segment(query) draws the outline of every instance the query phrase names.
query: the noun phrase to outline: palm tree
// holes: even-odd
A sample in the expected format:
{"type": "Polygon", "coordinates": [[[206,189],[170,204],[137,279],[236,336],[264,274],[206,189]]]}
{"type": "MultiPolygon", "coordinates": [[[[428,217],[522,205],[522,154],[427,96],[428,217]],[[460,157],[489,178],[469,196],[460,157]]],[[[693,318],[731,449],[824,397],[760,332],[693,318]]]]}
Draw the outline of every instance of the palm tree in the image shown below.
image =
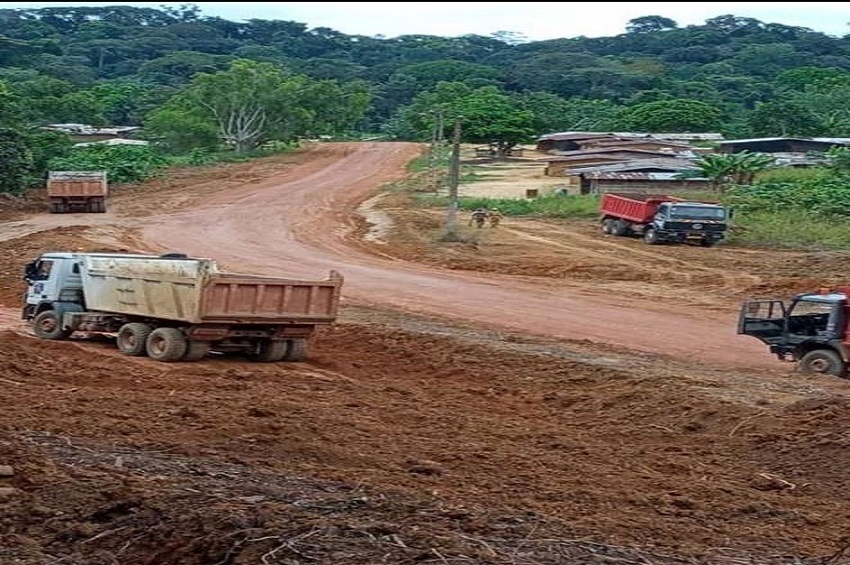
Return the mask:
{"type": "Polygon", "coordinates": [[[694,162],[698,175],[710,180],[712,189],[720,193],[724,192],[726,187],[731,184],[752,184],[757,174],[773,166],[774,158],[769,154],[744,151],[736,153],[726,154],[710,153],[697,158],[694,162]]]}

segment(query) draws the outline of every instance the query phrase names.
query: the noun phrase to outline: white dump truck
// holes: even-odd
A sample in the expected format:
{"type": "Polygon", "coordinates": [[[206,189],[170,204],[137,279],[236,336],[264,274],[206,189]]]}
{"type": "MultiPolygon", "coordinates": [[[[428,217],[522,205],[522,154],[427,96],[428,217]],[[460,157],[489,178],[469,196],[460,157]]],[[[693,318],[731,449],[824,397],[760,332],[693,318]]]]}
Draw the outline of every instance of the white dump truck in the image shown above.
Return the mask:
{"type": "Polygon", "coordinates": [[[300,361],[306,357],[308,339],[318,326],[333,323],[336,319],[343,278],[338,272],[332,270],[326,280],[300,280],[220,272],[214,260],[190,257],[179,253],[160,255],[101,253],[52,252],[43,254],[26,266],[24,277],[28,285],[22,318],[30,322],[34,333],[42,339],[57,340],[68,339],[75,333],[98,333],[113,336],[119,352],[131,356],[148,356],[162,362],[197,361],[211,352],[242,352],[259,362],[300,361]]]}

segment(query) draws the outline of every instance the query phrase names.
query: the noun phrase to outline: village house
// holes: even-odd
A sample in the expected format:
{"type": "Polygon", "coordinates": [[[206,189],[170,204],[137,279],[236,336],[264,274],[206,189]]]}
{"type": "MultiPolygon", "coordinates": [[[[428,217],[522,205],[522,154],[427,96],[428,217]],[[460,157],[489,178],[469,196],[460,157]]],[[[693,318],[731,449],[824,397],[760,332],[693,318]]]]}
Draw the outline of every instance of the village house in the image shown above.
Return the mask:
{"type": "Polygon", "coordinates": [[[710,180],[696,176],[696,170],[691,161],[686,159],[666,157],[654,159],[644,159],[633,161],[575,168],[568,173],[565,192],[572,194],[600,194],[606,192],[618,191],[652,193],[665,193],[678,190],[703,190],[710,187],[710,180]]]}
{"type": "Polygon", "coordinates": [[[543,175],[550,176],[567,176],[572,169],[588,166],[635,161],[643,159],[676,158],[676,156],[664,151],[654,151],[642,149],[636,149],[612,147],[604,148],[574,151],[551,157],[539,159],[546,163],[543,175]]]}

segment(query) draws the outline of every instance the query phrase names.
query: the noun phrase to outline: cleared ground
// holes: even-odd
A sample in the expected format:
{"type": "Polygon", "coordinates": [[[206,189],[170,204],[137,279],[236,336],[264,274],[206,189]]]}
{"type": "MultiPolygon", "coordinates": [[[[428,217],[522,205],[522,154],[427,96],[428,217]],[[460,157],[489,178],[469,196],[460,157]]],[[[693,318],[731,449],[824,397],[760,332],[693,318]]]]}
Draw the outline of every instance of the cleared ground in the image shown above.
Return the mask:
{"type": "Polygon", "coordinates": [[[12,466],[11,476],[0,479],[0,563],[146,564],[609,563],[842,563],[846,543],[849,382],[801,375],[773,359],[757,341],[735,335],[735,317],[742,298],[798,292],[841,280],[850,262],[844,254],[783,252],[733,247],[648,246],[639,241],[600,235],[594,223],[508,218],[499,228],[476,230],[461,222],[468,243],[436,244],[445,213],[412,208],[398,190],[373,198],[383,185],[406,178],[405,163],[422,149],[408,144],[321,144],[297,154],[201,170],[175,171],[163,179],[117,190],[106,214],[48,215],[37,202],[8,205],[0,229],[0,247],[8,259],[0,265],[0,402],[0,463],[12,466]],[[347,276],[341,322],[315,336],[307,362],[263,365],[223,356],[181,365],[119,356],[108,342],[39,342],[18,321],[22,265],[43,250],[181,251],[215,258],[231,270],[323,278],[332,267],[347,276]]]}

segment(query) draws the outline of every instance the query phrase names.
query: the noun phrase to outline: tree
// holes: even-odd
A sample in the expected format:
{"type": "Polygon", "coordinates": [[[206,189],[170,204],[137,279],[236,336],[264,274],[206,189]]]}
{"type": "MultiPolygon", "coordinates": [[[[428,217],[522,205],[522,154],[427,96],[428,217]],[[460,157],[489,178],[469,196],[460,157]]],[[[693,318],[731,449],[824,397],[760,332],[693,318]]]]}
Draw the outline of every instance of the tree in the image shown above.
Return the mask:
{"type": "Polygon", "coordinates": [[[762,136],[812,136],[821,134],[822,124],[815,113],[808,105],[784,98],[758,104],[749,117],[748,124],[754,134],[762,136]]]}
{"type": "Polygon", "coordinates": [[[470,143],[484,143],[492,145],[498,156],[504,156],[513,146],[533,138],[536,133],[534,112],[523,108],[518,98],[510,95],[493,86],[474,88],[459,82],[441,82],[434,90],[423,93],[408,107],[403,110],[399,126],[409,134],[415,131],[420,139],[425,139],[433,130],[437,119],[449,124],[457,118],[462,118],[462,141],[470,143]]]}
{"type": "Polygon", "coordinates": [[[24,113],[23,102],[20,97],[13,92],[3,81],[0,81],[0,128],[19,126],[22,122],[24,113]]]}
{"type": "Polygon", "coordinates": [[[0,192],[13,193],[19,192],[27,188],[33,164],[33,157],[23,134],[15,129],[1,128],[0,133],[0,169],[3,173],[0,177],[0,192]]]}
{"type": "Polygon", "coordinates": [[[624,110],[619,117],[623,128],[641,131],[668,132],[705,132],[718,130],[721,125],[721,118],[723,113],[720,109],[699,100],[687,99],[672,99],[638,104],[624,110]]]}
{"type": "Polygon", "coordinates": [[[713,189],[723,192],[729,184],[742,185],[752,184],[756,175],[774,165],[774,158],[767,154],[744,151],[736,153],[724,154],[712,153],[701,156],[694,161],[696,175],[710,179],[713,189]]]}
{"type": "Polygon", "coordinates": [[[657,16],[645,16],[632,19],[627,23],[626,30],[627,33],[649,33],[661,31],[668,29],[675,29],[679,25],[672,19],[655,15],[657,16]]]}
{"type": "Polygon", "coordinates": [[[527,92],[518,96],[518,102],[520,107],[533,113],[535,134],[540,134],[567,131],[605,131],[612,130],[614,126],[614,120],[620,108],[615,104],[607,100],[594,100],[577,97],[566,99],[551,93],[543,92],[527,92]]]}
{"type": "Polygon", "coordinates": [[[163,107],[147,116],[145,123],[150,135],[186,149],[193,147],[212,145],[212,131],[219,142],[239,153],[253,150],[269,140],[292,141],[302,135],[344,131],[350,128],[362,118],[369,101],[369,92],[360,82],[343,86],[333,81],[317,81],[304,75],[289,75],[272,64],[240,59],[233,62],[227,70],[197,75],[163,107]]]}

